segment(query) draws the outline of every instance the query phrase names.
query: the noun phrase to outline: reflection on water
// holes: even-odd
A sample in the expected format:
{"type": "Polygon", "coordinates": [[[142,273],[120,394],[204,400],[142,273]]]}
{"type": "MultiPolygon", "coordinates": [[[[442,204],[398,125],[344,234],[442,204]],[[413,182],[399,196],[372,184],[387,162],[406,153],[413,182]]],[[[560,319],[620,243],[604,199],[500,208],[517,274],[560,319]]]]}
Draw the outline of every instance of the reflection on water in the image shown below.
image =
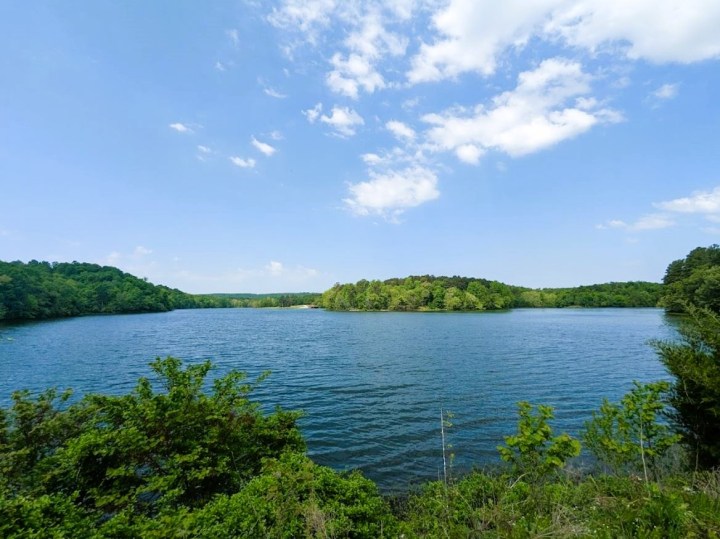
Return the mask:
{"type": "Polygon", "coordinates": [[[120,393],[132,390],[138,377],[149,374],[148,363],[157,356],[175,355],[189,362],[213,359],[219,375],[234,367],[255,376],[270,368],[272,375],[254,394],[266,405],[305,410],[301,425],[314,460],[339,469],[359,468],[386,488],[401,488],[420,479],[436,478],[441,465],[439,411],[441,407],[455,414],[449,435],[459,468],[497,462],[496,446],[516,428],[515,403],[520,400],[555,405],[557,427],[576,434],[604,396],[615,400],[630,388],[632,380],[648,381],[668,377],[646,341],[674,337],[674,329],[659,309],[532,309],[493,313],[335,313],[318,310],[269,310],[213,309],[139,315],[96,316],[16,325],[0,325],[0,405],[7,406],[12,390],[23,388],[72,387],[81,393],[96,391],[120,393]]]}

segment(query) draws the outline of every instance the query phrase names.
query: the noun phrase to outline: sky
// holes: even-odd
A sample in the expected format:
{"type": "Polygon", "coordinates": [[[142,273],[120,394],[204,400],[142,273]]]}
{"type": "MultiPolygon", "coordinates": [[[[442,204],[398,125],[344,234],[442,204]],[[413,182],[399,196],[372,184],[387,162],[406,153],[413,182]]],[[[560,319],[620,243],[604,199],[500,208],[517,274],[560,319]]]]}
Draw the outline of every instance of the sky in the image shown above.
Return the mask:
{"type": "Polygon", "coordinates": [[[1,2],[0,8],[0,260],[87,261],[111,266],[191,293],[323,291],[334,283],[428,274],[480,277],[528,287],[557,287],[615,281],[661,280],[668,264],[696,247],[720,243],[720,2],[713,0],[407,0],[151,1],[69,0],[63,1],[1,2]]]}

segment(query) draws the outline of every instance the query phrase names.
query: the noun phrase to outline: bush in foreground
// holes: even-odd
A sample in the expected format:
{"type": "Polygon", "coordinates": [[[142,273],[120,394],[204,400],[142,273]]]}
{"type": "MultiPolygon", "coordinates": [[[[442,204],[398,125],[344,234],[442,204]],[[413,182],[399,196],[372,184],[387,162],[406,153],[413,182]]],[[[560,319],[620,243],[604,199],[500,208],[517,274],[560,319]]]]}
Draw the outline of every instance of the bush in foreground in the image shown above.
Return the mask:
{"type": "MultiPolygon", "coordinates": [[[[379,493],[376,485],[357,472],[341,474],[312,462],[304,453],[304,443],[295,424],[299,413],[280,410],[265,415],[249,397],[256,382],[248,383],[242,373],[232,372],[209,384],[210,363],[183,367],[178,359],[170,358],[153,362],[154,380],[142,378],[133,392],[123,396],[90,395],[71,404],[71,394],[49,391],[33,398],[26,392],[15,393],[13,406],[0,413],[0,537],[145,538],[196,537],[276,538],[491,537],[718,537],[720,533],[720,471],[664,478],[662,486],[633,474],[571,477],[561,468],[580,448],[568,435],[554,435],[548,422],[552,417],[552,409],[521,404],[517,434],[507,437],[501,452],[510,465],[497,473],[474,472],[457,481],[431,482],[391,505],[379,493]]],[[[655,419],[646,414],[643,433],[653,432],[655,419]]],[[[612,421],[602,435],[618,438],[612,421]]],[[[654,413],[657,395],[644,395],[654,413]]]]}

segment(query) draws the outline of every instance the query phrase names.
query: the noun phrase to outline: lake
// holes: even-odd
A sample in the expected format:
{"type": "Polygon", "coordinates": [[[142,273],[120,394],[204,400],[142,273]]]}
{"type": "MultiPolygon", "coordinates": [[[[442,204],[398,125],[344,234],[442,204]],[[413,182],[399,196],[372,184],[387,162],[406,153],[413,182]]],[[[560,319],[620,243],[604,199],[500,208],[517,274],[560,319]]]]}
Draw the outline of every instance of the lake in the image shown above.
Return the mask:
{"type": "Polygon", "coordinates": [[[95,316],[39,322],[0,325],[0,406],[8,406],[12,390],[26,388],[36,391],[52,386],[73,388],[78,392],[128,393],[139,377],[150,373],[147,364],[158,356],[173,355],[191,363],[211,358],[217,367],[216,375],[238,368],[253,377],[268,369],[273,373],[252,395],[270,409],[277,404],[289,409],[302,409],[306,414],[300,423],[313,459],[340,470],[358,468],[388,491],[404,488],[421,480],[437,478],[442,467],[440,408],[455,414],[447,434],[459,469],[498,463],[497,445],[516,428],[516,402],[522,400],[553,405],[556,411],[555,429],[577,434],[605,396],[615,401],[631,388],[633,380],[648,381],[668,378],[647,340],[674,338],[672,322],[658,309],[520,309],[506,312],[464,313],[356,313],[301,309],[205,309],[152,314],[95,316]]]}

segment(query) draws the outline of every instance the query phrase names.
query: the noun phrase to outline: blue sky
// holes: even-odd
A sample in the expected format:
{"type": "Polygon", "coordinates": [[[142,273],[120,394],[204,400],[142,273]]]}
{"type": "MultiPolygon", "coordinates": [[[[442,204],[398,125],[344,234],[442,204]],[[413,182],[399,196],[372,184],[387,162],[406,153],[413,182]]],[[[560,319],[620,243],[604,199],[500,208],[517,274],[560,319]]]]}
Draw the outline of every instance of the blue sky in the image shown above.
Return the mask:
{"type": "Polygon", "coordinates": [[[93,1],[3,2],[0,11],[0,260],[86,261],[109,264],[156,282],[193,292],[321,291],[338,282],[429,273],[481,277],[532,287],[569,286],[611,281],[660,280],[668,263],[693,249],[720,241],[720,5],[716,0],[475,0],[374,2],[346,1],[93,1]]]}

